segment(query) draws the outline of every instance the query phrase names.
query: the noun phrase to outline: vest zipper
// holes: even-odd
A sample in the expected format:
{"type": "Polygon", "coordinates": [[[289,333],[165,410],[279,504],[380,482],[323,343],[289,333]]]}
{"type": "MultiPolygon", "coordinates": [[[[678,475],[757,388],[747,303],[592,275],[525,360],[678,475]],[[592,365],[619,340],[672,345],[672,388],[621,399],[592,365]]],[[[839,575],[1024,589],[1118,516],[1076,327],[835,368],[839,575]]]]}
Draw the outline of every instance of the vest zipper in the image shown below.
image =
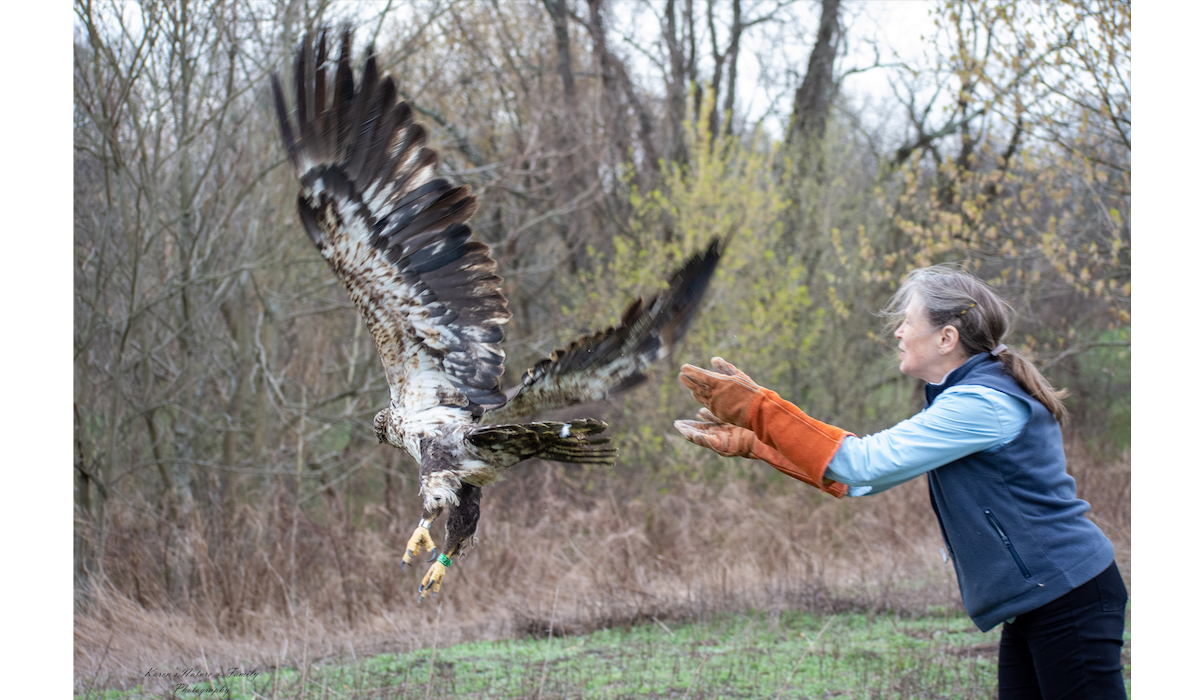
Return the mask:
{"type": "Polygon", "coordinates": [[[1000,538],[1003,543],[1009,551],[1024,577],[1027,579],[1031,578],[1031,574],[1025,565],[1009,539],[1001,527],[997,519],[989,508],[983,511],[989,522],[1000,538]]]}

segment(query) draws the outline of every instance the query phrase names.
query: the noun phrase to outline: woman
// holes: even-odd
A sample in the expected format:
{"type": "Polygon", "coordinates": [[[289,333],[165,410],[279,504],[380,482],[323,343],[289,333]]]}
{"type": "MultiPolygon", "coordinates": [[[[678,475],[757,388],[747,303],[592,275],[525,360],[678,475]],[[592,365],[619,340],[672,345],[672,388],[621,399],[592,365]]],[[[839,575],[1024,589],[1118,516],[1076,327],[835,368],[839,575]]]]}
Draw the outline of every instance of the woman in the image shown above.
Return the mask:
{"type": "Polygon", "coordinates": [[[1091,506],[1076,497],[1074,480],[1067,474],[1059,424],[1066,415],[1060,396],[1028,361],[1001,343],[1009,324],[1006,304],[985,284],[970,275],[942,266],[912,271],[888,306],[900,348],[900,371],[926,381],[927,406],[921,413],[883,432],[860,439],[841,429],[814,420],[718,357],[711,372],[685,364],[679,378],[702,405],[698,421],[677,421],[676,428],[689,440],[725,455],[760,458],[786,473],[839,497],[877,493],[927,472],[932,505],[955,568],[966,611],[984,632],[1003,622],[999,662],[1000,698],[1125,698],[1120,656],[1127,594],[1108,539],[1084,514],[1091,506]]]}

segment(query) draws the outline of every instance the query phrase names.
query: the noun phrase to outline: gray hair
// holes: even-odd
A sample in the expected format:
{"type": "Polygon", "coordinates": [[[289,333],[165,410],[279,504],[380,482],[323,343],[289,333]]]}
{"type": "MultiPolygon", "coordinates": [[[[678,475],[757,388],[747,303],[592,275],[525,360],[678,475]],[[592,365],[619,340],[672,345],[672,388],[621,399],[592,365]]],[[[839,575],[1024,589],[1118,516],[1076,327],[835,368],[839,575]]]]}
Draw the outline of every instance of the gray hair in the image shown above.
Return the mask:
{"type": "Polygon", "coordinates": [[[985,283],[960,267],[951,265],[938,265],[910,271],[897,291],[883,311],[893,329],[903,322],[907,308],[914,297],[918,298],[923,306],[927,320],[934,329],[952,325],[957,329],[961,346],[970,357],[984,352],[994,352],[1003,363],[1005,370],[1032,396],[1042,403],[1061,424],[1067,419],[1067,411],[1061,400],[1067,395],[1066,390],[1056,390],[1027,358],[1014,350],[1002,346],[1003,339],[1010,329],[1012,308],[985,283]]]}

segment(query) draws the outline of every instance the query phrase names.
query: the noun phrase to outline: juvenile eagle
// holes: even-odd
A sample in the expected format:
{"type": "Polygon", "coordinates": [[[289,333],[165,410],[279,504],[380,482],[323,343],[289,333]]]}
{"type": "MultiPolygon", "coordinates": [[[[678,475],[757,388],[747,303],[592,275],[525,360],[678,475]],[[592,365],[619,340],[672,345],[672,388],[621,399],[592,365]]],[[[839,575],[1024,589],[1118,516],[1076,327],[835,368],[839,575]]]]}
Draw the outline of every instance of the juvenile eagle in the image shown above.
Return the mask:
{"type": "Polygon", "coordinates": [[[477,206],[466,185],[455,187],[435,176],[439,156],[426,146],[427,132],[398,97],[392,78],[379,76],[373,49],[369,49],[360,84],[355,85],[351,67],[351,32],[345,31],[337,64],[327,54],[327,33],[305,37],[296,54],[294,69],[295,122],[288,110],[277,74],[271,81],[284,146],[300,180],[298,213],[305,230],[363,315],[380,355],[390,391],[390,405],[374,417],[377,439],[405,449],[419,462],[423,515],[402,556],[401,569],[423,551],[431,551],[436,559],[420,584],[418,601],[427,591],[436,596],[452,558],[473,539],[480,510],[481,489],[497,481],[510,466],[530,458],[582,463],[614,463],[616,452],[600,434],[608,425],[592,419],[563,422],[513,422],[536,413],[598,400],[634,386],[645,378],[644,370],[681,339],[719,262],[718,240],[677,270],[666,289],[649,301],[635,300],[624,312],[619,325],[576,340],[525,372],[520,383],[504,393],[498,381],[503,371],[503,326],[511,317],[488,246],[472,239],[467,223],[477,206]],[[446,511],[446,534],[440,557],[429,533],[430,523],[446,511]]]}

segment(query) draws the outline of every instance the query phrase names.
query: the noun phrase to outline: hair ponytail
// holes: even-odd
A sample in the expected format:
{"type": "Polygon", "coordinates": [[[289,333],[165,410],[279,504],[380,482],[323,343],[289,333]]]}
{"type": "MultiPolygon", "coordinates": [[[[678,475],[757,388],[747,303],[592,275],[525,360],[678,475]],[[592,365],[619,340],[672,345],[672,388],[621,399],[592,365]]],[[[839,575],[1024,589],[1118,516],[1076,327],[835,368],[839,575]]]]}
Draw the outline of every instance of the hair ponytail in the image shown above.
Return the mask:
{"type": "Polygon", "coordinates": [[[1065,389],[1055,389],[1050,383],[1026,357],[1008,348],[997,355],[1004,365],[1005,371],[1013,377],[1022,388],[1046,407],[1060,425],[1066,424],[1068,413],[1063,401],[1070,393],[1065,389]]]}
{"type": "Polygon", "coordinates": [[[1069,393],[1065,390],[1056,390],[1025,356],[1000,344],[1010,328],[1010,307],[986,284],[967,272],[947,265],[939,265],[910,271],[884,311],[895,326],[902,322],[908,306],[914,296],[920,297],[928,320],[935,329],[951,324],[959,330],[959,342],[968,356],[990,351],[1003,363],[1005,371],[1027,392],[1048,410],[1061,425],[1069,418],[1063,400],[1069,393]]]}

